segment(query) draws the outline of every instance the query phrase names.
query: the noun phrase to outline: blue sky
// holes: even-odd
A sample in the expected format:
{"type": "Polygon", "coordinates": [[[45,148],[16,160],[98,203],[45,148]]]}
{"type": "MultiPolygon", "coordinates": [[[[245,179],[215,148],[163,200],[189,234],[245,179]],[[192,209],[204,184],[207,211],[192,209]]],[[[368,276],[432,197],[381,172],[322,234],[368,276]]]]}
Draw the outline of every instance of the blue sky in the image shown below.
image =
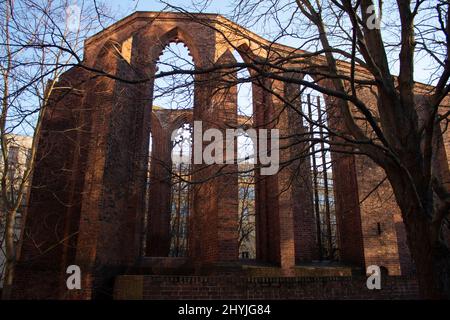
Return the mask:
{"type": "MultiPolygon", "coordinates": [[[[221,0],[197,1],[183,0],[185,1],[175,0],[169,0],[165,2],[167,2],[174,6],[178,6],[190,11],[197,11],[201,10],[205,12],[218,13],[225,14],[230,12],[231,6],[230,7],[231,1],[221,0]],[[208,3],[206,10],[202,10],[205,3],[208,3]]],[[[137,11],[158,11],[162,10],[166,8],[165,4],[159,1],[151,0],[112,0],[107,3],[113,8],[117,8],[118,12],[123,12],[123,16],[126,16],[128,12],[129,14],[135,7],[137,11]]]]}
{"type": "MultiPolygon", "coordinates": [[[[149,11],[174,10],[167,7],[166,2],[173,6],[178,7],[191,12],[200,12],[218,13],[232,19],[235,0],[173,0],[159,1],[161,0],[113,0],[107,1],[107,5],[114,11],[116,17],[120,19],[130,14],[135,11],[149,11]]],[[[273,21],[263,21],[261,19],[255,21],[246,27],[270,40],[277,35],[279,28],[273,21]]],[[[429,70],[430,60],[429,56],[425,55],[416,60],[415,67],[415,71],[416,81],[429,83],[429,70]]],[[[390,37],[398,37],[395,31],[393,33],[388,27],[389,23],[396,21],[395,10],[388,10],[389,0],[387,6],[385,3],[385,11],[383,19],[383,35],[385,38],[390,37]]],[[[280,38],[279,42],[295,47],[299,47],[299,41],[288,36],[280,38]]],[[[280,16],[282,21],[289,21],[293,8],[292,6],[284,10],[280,10],[280,16]]],[[[270,10],[271,1],[264,2],[264,10],[270,10]]],[[[394,64],[392,70],[393,74],[397,74],[397,64],[394,64]]],[[[303,29],[294,29],[292,30],[302,33],[303,29]]],[[[296,19],[302,19],[301,15],[297,14],[296,19]]]]}

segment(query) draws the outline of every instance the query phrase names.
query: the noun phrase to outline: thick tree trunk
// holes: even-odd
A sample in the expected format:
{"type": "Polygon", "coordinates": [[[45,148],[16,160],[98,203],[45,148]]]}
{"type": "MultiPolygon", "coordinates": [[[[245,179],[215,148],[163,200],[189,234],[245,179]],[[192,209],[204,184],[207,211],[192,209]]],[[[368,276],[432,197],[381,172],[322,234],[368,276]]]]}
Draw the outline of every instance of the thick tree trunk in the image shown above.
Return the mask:
{"type": "Polygon", "coordinates": [[[402,154],[401,161],[405,167],[400,167],[396,164],[385,164],[385,169],[395,195],[396,201],[400,208],[406,231],[409,249],[415,264],[421,299],[450,299],[450,249],[439,241],[432,222],[436,215],[436,204],[430,180],[423,172],[424,165],[421,156],[421,151],[417,149],[417,138],[406,143],[409,147],[410,152],[402,154]]]}
{"type": "Polygon", "coordinates": [[[422,212],[420,207],[415,207],[410,205],[406,208],[402,208],[403,216],[406,228],[409,247],[416,266],[417,274],[421,297],[425,299],[450,299],[450,250],[442,244],[433,241],[431,235],[431,223],[425,218],[426,214],[422,212]]]}

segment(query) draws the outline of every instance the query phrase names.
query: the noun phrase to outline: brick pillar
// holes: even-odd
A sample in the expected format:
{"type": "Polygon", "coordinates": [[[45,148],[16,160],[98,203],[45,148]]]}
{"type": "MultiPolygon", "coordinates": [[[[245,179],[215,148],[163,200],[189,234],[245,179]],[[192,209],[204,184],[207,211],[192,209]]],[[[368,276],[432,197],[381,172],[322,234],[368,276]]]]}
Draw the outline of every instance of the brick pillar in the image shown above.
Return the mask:
{"type": "MultiPolygon", "coordinates": [[[[339,246],[339,252],[340,260],[363,268],[365,264],[364,257],[364,249],[361,216],[355,162],[355,156],[348,153],[348,149],[331,145],[332,151],[331,155],[333,172],[335,206],[337,223],[339,246]]],[[[328,124],[332,130],[344,134],[346,131],[336,98],[328,96],[324,96],[326,104],[326,108],[328,116],[328,124]]],[[[332,137],[337,143],[339,138],[332,137]]]]}
{"type": "MultiPolygon", "coordinates": [[[[277,245],[270,241],[272,235],[269,232],[270,225],[268,219],[269,212],[273,212],[276,202],[269,200],[269,193],[267,189],[268,185],[273,185],[274,176],[262,176],[259,169],[255,169],[255,213],[256,235],[256,259],[263,261],[276,261],[269,253],[274,251],[272,247],[277,245]]],[[[265,92],[263,88],[256,83],[252,83],[254,119],[253,124],[256,130],[264,128],[267,122],[267,113],[269,112],[270,100],[269,94],[265,92]]],[[[276,232],[278,236],[278,229],[274,229],[271,233],[276,232]]],[[[277,190],[273,190],[270,192],[274,192],[277,190]]],[[[275,224],[271,227],[274,228],[275,224]]]]}
{"type": "MultiPolygon", "coordinates": [[[[95,82],[86,99],[86,104],[92,108],[93,123],[91,133],[91,140],[88,156],[88,167],[86,172],[77,249],[76,264],[80,266],[82,271],[82,291],[73,294],[78,298],[94,298],[110,292],[114,277],[136,262],[139,255],[139,233],[137,221],[141,220],[145,190],[145,174],[144,165],[148,155],[143,153],[147,143],[144,126],[149,123],[149,107],[145,110],[148,91],[147,84],[129,84],[101,76],[95,82]]],[[[134,79],[138,76],[128,63],[114,54],[114,49],[106,46],[99,58],[105,71],[127,79],[134,79]]]]}
{"type": "MultiPolygon", "coordinates": [[[[295,148],[289,147],[294,142],[292,138],[287,138],[301,123],[297,117],[285,107],[285,103],[274,95],[265,92],[263,88],[254,85],[253,90],[254,94],[255,128],[274,128],[279,129],[280,139],[280,168],[278,173],[271,176],[262,176],[258,170],[256,174],[257,179],[256,192],[257,259],[277,264],[283,269],[286,275],[292,274],[292,269],[295,265],[296,255],[298,260],[311,258],[314,244],[314,235],[313,220],[311,220],[310,199],[303,194],[302,182],[300,178],[292,180],[298,172],[299,164],[304,170],[305,164],[297,162],[285,165],[295,154],[295,148]],[[302,234],[302,230],[308,230],[309,233],[302,234]]],[[[292,88],[287,87],[283,82],[275,81],[270,84],[267,80],[264,85],[269,87],[275,92],[285,98],[293,97],[295,93],[292,88]]]]}
{"type": "Polygon", "coordinates": [[[85,139],[86,134],[89,130],[89,120],[83,114],[81,110],[85,93],[83,83],[88,77],[88,73],[81,69],[73,68],[61,76],[56,87],[65,88],[52,91],[42,122],[42,130],[39,137],[35,164],[28,201],[28,207],[23,218],[24,225],[13,285],[13,296],[22,299],[55,299],[63,297],[66,291],[65,282],[65,271],[68,265],[72,264],[75,251],[80,210],[81,187],[83,183],[83,174],[85,166],[85,147],[88,143],[85,139]],[[72,88],[77,90],[65,89],[72,88]]]}
{"type": "MultiPolygon", "coordinates": [[[[238,259],[238,189],[237,164],[195,164],[193,176],[194,181],[205,181],[195,186],[193,192],[194,197],[193,214],[191,221],[190,237],[190,253],[197,261],[211,263],[235,261],[238,259]]],[[[201,120],[203,132],[210,128],[220,129],[225,139],[225,129],[229,126],[235,126],[237,122],[237,92],[235,84],[230,87],[226,80],[231,76],[227,71],[197,78],[195,93],[196,97],[194,112],[194,119],[201,120]]],[[[234,61],[233,55],[228,51],[216,62],[220,64],[234,61]]],[[[198,138],[194,135],[194,144],[199,143],[198,138]]],[[[203,149],[211,142],[203,142],[203,149]]]]}
{"type": "Polygon", "coordinates": [[[318,258],[318,253],[317,231],[313,203],[313,192],[311,172],[311,166],[309,154],[309,144],[304,141],[308,133],[308,129],[303,124],[303,120],[301,116],[297,111],[302,111],[302,102],[300,98],[300,85],[285,83],[284,94],[286,101],[289,105],[286,108],[285,112],[287,116],[288,130],[290,137],[287,142],[291,145],[287,151],[292,161],[287,169],[290,175],[290,191],[292,195],[292,205],[294,225],[295,259],[297,263],[308,262],[318,258]]]}
{"type": "Polygon", "coordinates": [[[358,266],[364,266],[364,257],[361,218],[357,185],[354,155],[335,154],[332,155],[333,163],[333,178],[336,203],[335,203],[337,223],[339,238],[339,252],[341,261],[351,263],[358,266]]]}
{"type": "MultiPolygon", "coordinates": [[[[170,235],[171,175],[170,171],[172,166],[171,157],[171,133],[168,126],[162,126],[156,114],[153,114],[151,123],[152,131],[152,148],[150,172],[149,201],[147,228],[147,255],[155,257],[164,257],[168,256],[170,248],[170,235]]],[[[168,113],[161,114],[160,117],[168,117],[168,113]]],[[[168,123],[167,119],[161,119],[164,123],[168,123]]]]}
{"type": "MultiPolygon", "coordinates": [[[[270,219],[273,224],[278,224],[279,231],[278,238],[271,239],[279,246],[276,250],[279,255],[276,262],[280,264],[285,273],[289,274],[289,269],[295,265],[294,217],[294,207],[293,205],[294,199],[292,191],[291,179],[293,174],[292,167],[282,163],[287,163],[291,157],[291,152],[290,147],[291,139],[286,139],[290,134],[289,114],[283,101],[272,95],[272,104],[273,108],[270,113],[270,119],[274,119],[275,128],[279,129],[280,140],[279,149],[280,168],[275,177],[277,186],[277,193],[274,193],[272,201],[278,201],[277,209],[270,219]]],[[[273,81],[272,86],[273,91],[283,97],[286,97],[284,83],[277,81],[273,81]]]]}

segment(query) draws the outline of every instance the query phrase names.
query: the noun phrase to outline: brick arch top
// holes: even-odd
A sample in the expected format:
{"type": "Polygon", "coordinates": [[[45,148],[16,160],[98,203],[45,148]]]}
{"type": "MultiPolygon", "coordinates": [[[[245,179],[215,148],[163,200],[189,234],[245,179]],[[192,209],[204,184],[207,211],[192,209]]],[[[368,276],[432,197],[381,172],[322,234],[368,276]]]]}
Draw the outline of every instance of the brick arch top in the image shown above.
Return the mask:
{"type": "Polygon", "coordinates": [[[248,30],[217,14],[196,14],[164,12],[136,12],[105,29],[86,40],[85,47],[85,60],[90,61],[98,54],[98,50],[107,39],[112,39],[118,43],[124,43],[129,39],[139,35],[148,37],[154,40],[159,39],[164,46],[173,41],[181,41],[188,46],[194,59],[199,59],[201,47],[208,47],[216,50],[212,58],[213,62],[219,58],[227,49],[234,49],[249,50],[260,57],[266,57],[268,47],[277,52],[292,52],[293,48],[277,44],[273,44],[269,41],[248,30]]]}
{"type": "Polygon", "coordinates": [[[193,110],[191,109],[176,110],[168,109],[164,109],[160,108],[162,109],[157,109],[152,111],[152,117],[157,119],[162,128],[170,132],[179,128],[183,125],[187,123],[193,123],[193,110]]]}
{"type": "MultiPolygon", "coordinates": [[[[144,42],[144,48],[138,48],[142,50],[139,54],[148,54],[149,63],[157,63],[165,48],[172,43],[181,43],[187,48],[188,52],[192,59],[195,66],[201,66],[202,54],[199,49],[199,40],[189,34],[185,26],[174,26],[168,24],[169,30],[165,27],[155,27],[151,26],[140,31],[132,36],[132,37],[144,42]],[[148,52],[144,51],[148,50],[148,52]]],[[[134,54],[133,50],[129,54],[133,55],[134,54]]]]}
{"type": "MultiPolygon", "coordinates": [[[[113,41],[122,46],[122,52],[123,56],[140,55],[136,60],[140,62],[146,61],[151,62],[156,60],[166,45],[172,42],[182,42],[187,46],[196,66],[206,66],[215,63],[228,49],[232,52],[235,50],[242,56],[245,62],[249,58],[265,58],[270,57],[275,58],[307,53],[302,50],[282,44],[272,42],[245,28],[217,14],[194,13],[156,12],[144,12],[140,11],[130,15],[89,38],[85,41],[84,63],[89,66],[93,65],[100,50],[107,41],[113,41]],[[140,49],[132,52],[133,47],[140,49]]],[[[301,69],[307,64],[326,65],[325,56],[315,56],[311,58],[304,58],[301,64],[297,60],[294,65],[301,69]]],[[[356,65],[356,74],[367,78],[367,72],[363,67],[356,65]]],[[[339,68],[350,71],[351,65],[344,61],[339,61],[339,68]]]]}
{"type": "MultiPolygon", "coordinates": [[[[156,121],[160,126],[166,130],[172,131],[180,127],[184,124],[192,124],[194,120],[193,109],[174,110],[170,109],[154,109],[152,112],[152,119],[156,121]]],[[[252,123],[253,121],[252,117],[241,115],[237,115],[237,125],[242,128],[246,129],[252,127],[252,123]]]]}

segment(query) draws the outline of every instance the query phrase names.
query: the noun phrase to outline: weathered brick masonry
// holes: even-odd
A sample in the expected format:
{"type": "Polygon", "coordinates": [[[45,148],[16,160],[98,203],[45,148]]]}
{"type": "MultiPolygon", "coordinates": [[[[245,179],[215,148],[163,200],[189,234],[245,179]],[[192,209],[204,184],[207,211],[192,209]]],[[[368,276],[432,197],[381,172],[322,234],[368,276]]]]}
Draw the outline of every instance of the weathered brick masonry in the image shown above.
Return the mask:
{"type": "MultiPolygon", "coordinates": [[[[59,86],[67,89],[54,91],[44,115],[25,226],[13,291],[16,298],[76,298],[87,299],[112,296],[112,289],[116,280],[115,298],[126,298],[410,298],[416,296],[415,281],[408,277],[414,270],[409,254],[403,223],[389,184],[386,180],[374,194],[370,191],[385,178],[383,171],[364,156],[333,155],[333,175],[341,263],[361,272],[367,265],[376,264],[385,267],[390,275],[403,277],[386,277],[386,288],[379,292],[367,291],[362,277],[314,278],[296,277],[296,264],[311,263],[317,259],[317,230],[314,222],[309,163],[297,160],[284,167],[278,174],[256,180],[256,246],[258,262],[278,269],[277,276],[255,277],[229,276],[222,278],[213,273],[201,277],[148,275],[142,266],[143,256],[163,257],[168,255],[170,237],[169,232],[170,185],[162,164],[170,165],[170,132],[184,123],[201,119],[204,129],[213,128],[223,129],[238,125],[236,86],[223,87],[231,72],[216,72],[196,75],[193,110],[185,113],[152,110],[153,84],[157,58],[170,42],[182,42],[187,46],[197,68],[208,68],[236,61],[231,52],[238,50],[245,60],[271,57],[291,53],[293,48],[271,43],[218,15],[137,12],[86,40],[83,64],[129,81],[118,81],[111,77],[100,77],[80,67],[74,67],[61,76],[59,86]],[[66,268],[72,264],[80,265],[82,272],[82,290],[70,292],[65,288],[66,268]],[[152,156],[162,161],[151,168],[151,184],[148,213],[145,208],[148,150],[150,130],[153,137],[152,156]],[[143,253],[142,232],[145,215],[151,222],[146,230],[148,243],[143,253]],[[141,275],[126,277],[132,270],[141,270],[141,275]],[[293,172],[299,173],[296,179],[289,179],[293,172]],[[142,78],[150,81],[133,83],[142,78]]],[[[195,186],[193,192],[193,211],[190,217],[188,259],[191,266],[182,273],[196,276],[206,265],[211,270],[220,265],[239,266],[237,239],[238,189],[237,175],[229,174],[215,177],[195,186]]],[[[284,102],[253,82],[253,126],[257,128],[278,128],[282,137],[306,131],[299,116],[286,108],[284,102]]],[[[194,165],[193,180],[214,176],[217,171],[232,173],[237,169],[235,163],[224,166],[194,165]]],[[[285,100],[295,101],[299,88],[279,81],[260,80],[285,100]]],[[[340,116],[331,98],[325,96],[330,126],[341,130],[340,116]]],[[[304,143],[280,153],[282,162],[308,146],[304,143]]],[[[448,132],[443,138],[445,149],[441,160],[447,162],[450,142],[448,132]]],[[[364,93],[359,96],[364,101],[376,101],[373,95],[364,93]]],[[[284,139],[280,145],[292,143],[291,139],[284,139]]],[[[365,71],[357,67],[358,77],[365,71]]]]}
{"type": "Polygon", "coordinates": [[[157,276],[121,276],[117,278],[114,294],[115,299],[249,299],[291,300],[298,299],[330,299],[334,300],[351,299],[383,299],[387,300],[398,299],[418,299],[418,288],[415,280],[407,277],[389,277],[382,284],[382,290],[367,290],[364,277],[323,277],[319,278],[309,277],[293,277],[289,278],[265,277],[252,278],[240,277],[221,277],[157,276]]]}

